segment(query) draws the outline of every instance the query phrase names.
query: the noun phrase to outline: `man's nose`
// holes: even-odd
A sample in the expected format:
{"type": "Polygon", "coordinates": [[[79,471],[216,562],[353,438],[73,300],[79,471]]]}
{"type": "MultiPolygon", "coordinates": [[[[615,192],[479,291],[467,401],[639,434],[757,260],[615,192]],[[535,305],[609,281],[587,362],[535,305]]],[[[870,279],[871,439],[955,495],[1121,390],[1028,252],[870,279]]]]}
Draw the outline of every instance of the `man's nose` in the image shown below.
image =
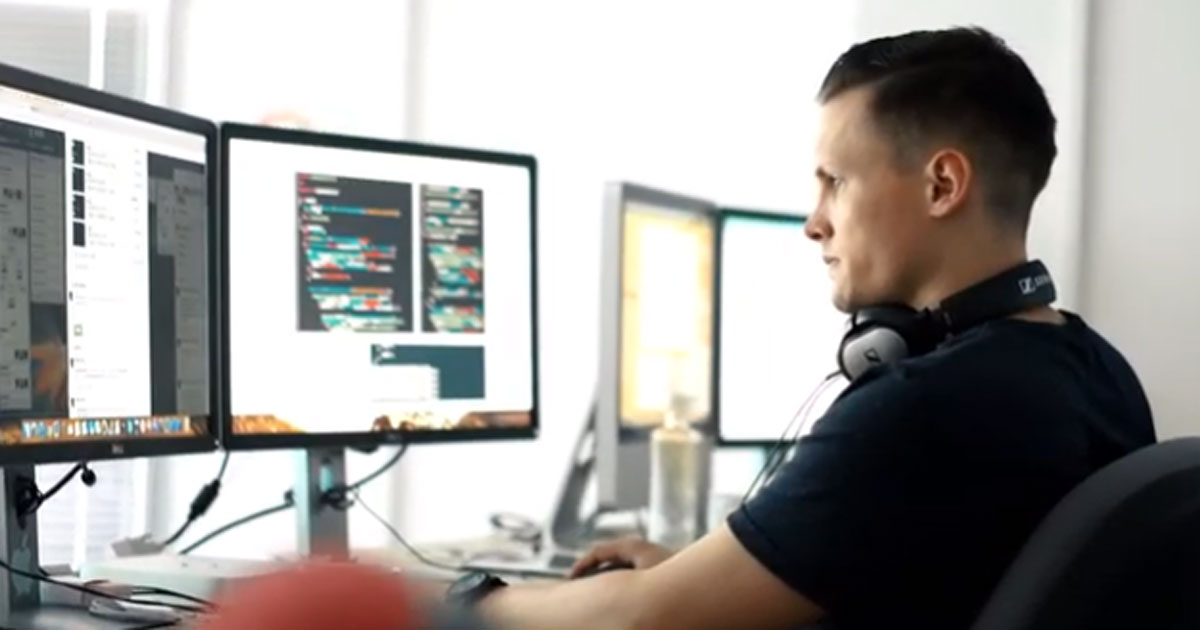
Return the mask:
{"type": "Polygon", "coordinates": [[[819,242],[828,238],[830,233],[829,225],[823,208],[819,207],[813,212],[805,223],[804,230],[805,235],[812,240],[819,242]]]}

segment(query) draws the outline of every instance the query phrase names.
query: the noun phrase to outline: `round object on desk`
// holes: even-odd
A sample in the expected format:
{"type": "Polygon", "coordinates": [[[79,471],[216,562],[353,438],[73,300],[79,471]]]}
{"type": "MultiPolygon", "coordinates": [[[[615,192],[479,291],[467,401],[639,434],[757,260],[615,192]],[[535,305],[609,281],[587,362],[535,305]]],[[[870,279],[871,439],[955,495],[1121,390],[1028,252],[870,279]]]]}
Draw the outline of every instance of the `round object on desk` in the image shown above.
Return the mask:
{"type": "Polygon", "coordinates": [[[251,580],[231,592],[220,602],[218,611],[200,630],[327,630],[333,628],[352,628],[356,630],[401,630],[431,627],[431,618],[419,607],[411,588],[398,576],[378,568],[355,564],[326,562],[306,564],[251,580]]]}

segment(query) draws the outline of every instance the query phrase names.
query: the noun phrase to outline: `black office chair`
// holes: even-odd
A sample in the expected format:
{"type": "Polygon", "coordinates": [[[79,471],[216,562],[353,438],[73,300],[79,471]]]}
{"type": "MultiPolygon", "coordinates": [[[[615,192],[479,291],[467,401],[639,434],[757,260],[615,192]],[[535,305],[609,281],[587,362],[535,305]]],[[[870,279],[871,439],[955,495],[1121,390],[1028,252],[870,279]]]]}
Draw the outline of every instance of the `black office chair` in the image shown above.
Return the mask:
{"type": "Polygon", "coordinates": [[[1200,628],[1200,438],[1180,438],[1143,448],[1101,469],[1068,494],[1041,523],[1000,582],[972,630],[1063,630],[1113,628],[1144,630],[1200,628]]]}

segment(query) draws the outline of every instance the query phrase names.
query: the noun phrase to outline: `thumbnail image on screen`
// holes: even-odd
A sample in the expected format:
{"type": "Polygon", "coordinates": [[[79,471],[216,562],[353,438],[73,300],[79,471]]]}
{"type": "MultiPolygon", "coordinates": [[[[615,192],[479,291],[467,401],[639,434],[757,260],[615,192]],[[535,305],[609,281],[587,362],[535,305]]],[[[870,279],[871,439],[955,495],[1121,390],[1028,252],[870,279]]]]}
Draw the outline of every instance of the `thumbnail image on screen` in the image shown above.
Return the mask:
{"type": "Polygon", "coordinates": [[[299,270],[300,330],[309,331],[395,332],[412,330],[412,237],[411,186],[405,183],[368,180],[300,172],[296,177],[296,194],[299,226],[299,270]]]}
{"type": "Polygon", "coordinates": [[[0,446],[157,437],[185,437],[208,434],[210,414],[206,138],[192,134],[0,86],[0,446]]]}
{"type": "Polygon", "coordinates": [[[231,424],[234,435],[306,434],[532,428],[533,416],[531,178],[525,166],[233,136],[229,140],[229,304],[231,424]],[[485,305],[485,295],[504,296],[485,305]]]}
{"type": "Polygon", "coordinates": [[[421,189],[423,281],[425,301],[424,332],[440,332],[482,333],[484,329],[483,208],[483,190],[458,187],[423,185],[421,189]]]}

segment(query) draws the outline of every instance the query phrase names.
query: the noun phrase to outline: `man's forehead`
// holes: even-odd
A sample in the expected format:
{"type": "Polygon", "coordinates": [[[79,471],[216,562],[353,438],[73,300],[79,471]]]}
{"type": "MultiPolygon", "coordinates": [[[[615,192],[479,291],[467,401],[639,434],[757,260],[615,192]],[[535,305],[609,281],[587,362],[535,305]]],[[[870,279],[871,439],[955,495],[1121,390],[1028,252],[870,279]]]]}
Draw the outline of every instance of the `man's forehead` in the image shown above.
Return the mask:
{"type": "Polygon", "coordinates": [[[871,96],[869,88],[865,86],[845,91],[830,99],[821,105],[818,110],[818,129],[816,149],[819,155],[829,155],[844,147],[855,136],[861,136],[865,126],[869,121],[867,114],[871,96]]]}
{"type": "Polygon", "coordinates": [[[871,92],[867,85],[841,93],[822,104],[818,110],[819,125],[822,130],[835,131],[841,131],[849,127],[853,127],[867,121],[866,115],[870,102],[871,92]]]}

